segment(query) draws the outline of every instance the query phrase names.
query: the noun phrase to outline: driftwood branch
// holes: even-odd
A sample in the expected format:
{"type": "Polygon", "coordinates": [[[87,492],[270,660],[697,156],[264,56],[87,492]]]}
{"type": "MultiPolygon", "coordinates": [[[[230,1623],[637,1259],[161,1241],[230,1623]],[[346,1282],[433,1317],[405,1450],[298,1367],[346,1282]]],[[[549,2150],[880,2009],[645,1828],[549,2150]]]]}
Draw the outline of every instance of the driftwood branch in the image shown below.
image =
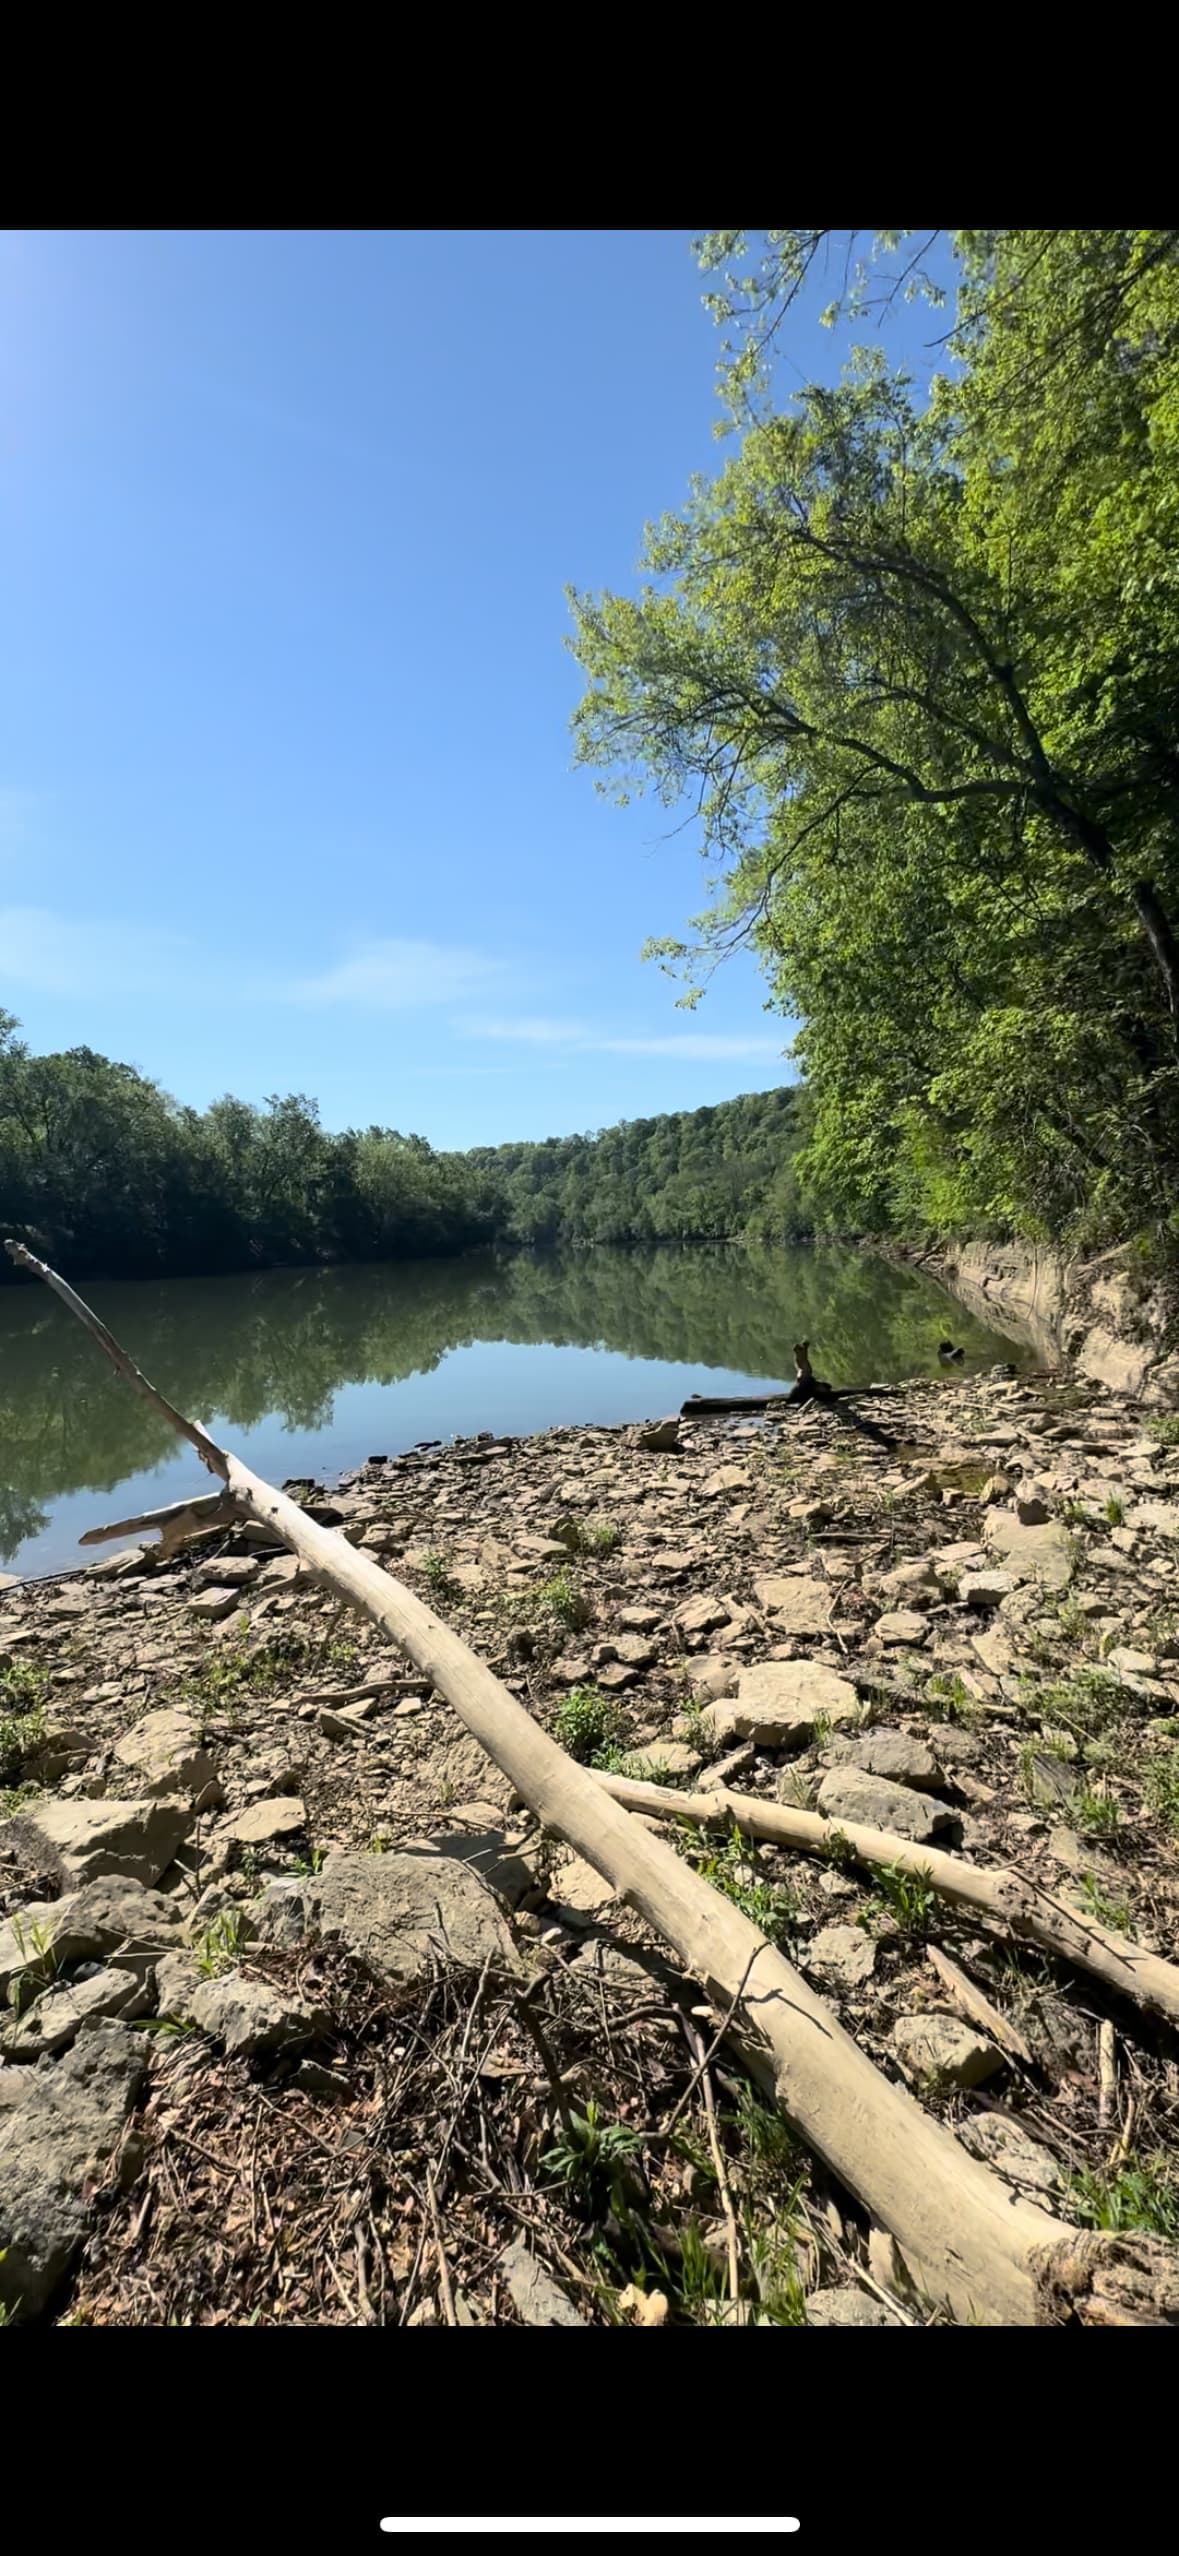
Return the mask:
{"type": "Polygon", "coordinates": [[[107,1523],[87,1530],[79,1539],[80,1546],[87,1547],[151,1529],[159,1529],[162,1551],[166,1555],[190,1536],[213,1532],[240,1522],[242,1513],[237,1503],[228,1493],[222,1492],[171,1503],[129,1518],[107,1523]]]}
{"type": "Polygon", "coordinates": [[[1108,1989],[1179,2025],[1179,1968],[1055,1899],[1008,1869],[978,1869],[945,1851],[911,1843],[893,1833],[728,1791],[719,1785],[693,1795],[637,1779],[598,1773],[595,1780],[616,1800],[631,1809],[669,1821],[686,1821],[704,1826],[735,1827],[749,1838],[824,1858],[842,1850],[869,1868],[887,1867],[921,1876],[940,1897],[991,1921],[1010,1937],[1022,1940],[1100,1979],[1108,1989]]]}
{"type": "MultiPolygon", "coordinates": [[[[826,2004],[740,1910],[712,1889],[666,1841],[635,1820],[589,1771],[572,1762],[501,1682],[427,1606],[337,1532],[322,1527],[166,1403],[72,1290],[20,1246],[8,1246],[13,1258],[42,1277],[95,1338],[124,1378],[166,1417],[226,1486],[247,1516],[261,1520],[337,1594],[399,1645],[440,1691],[546,1828],[565,1840],[669,1943],[682,1965],[700,1981],[718,2015],[731,2009],[730,2038],[805,2141],[894,2238],[916,2283],[963,2319],[989,2324],[1179,2321],[1179,2254],[1154,2239],[1081,2236],[1020,2195],[962,2148],[907,2092],[889,2082],[839,2025],[826,2004]]],[[[651,1808],[667,1809],[655,1787],[651,1808]]]]}

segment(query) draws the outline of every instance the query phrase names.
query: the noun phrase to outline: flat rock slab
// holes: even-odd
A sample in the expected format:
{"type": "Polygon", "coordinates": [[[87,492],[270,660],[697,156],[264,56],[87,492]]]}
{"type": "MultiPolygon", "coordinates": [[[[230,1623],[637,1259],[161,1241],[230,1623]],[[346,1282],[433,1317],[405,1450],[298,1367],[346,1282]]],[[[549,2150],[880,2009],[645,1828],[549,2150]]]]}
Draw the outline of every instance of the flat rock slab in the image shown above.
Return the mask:
{"type": "Polygon", "coordinates": [[[914,2082],[969,2088],[984,2082],[1004,2066],[1003,2054],[990,2039],[951,2015],[936,2012],[902,2017],[894,2024],[890,2039],[904,2073],[914,2082]]]}
{"type": "Polygon", "coordinates": [[[183,1912],[178,1903],[125,1877],[103,1878],[55,1901],[28,1904],[0,1924],[0,2005],[7,1999],[10,1980],[47,1952],[59,1967],[80,1960],[99,1959],[122,1968],[141,1969],[182,1938],[183,1912]]]}
{"type": "Polygon", "coordinates": [[[885,1613],[877,1619],[873,1629],[879,1639],[889,1646],[917,1646],[926,1643],[930,1628],[924,1616],[913,1609],[907,1608],[885,1613]]]}
{"type": "Polygon", "coordinates": [[[928,1795],[854,1766],[841,1766],[825,1775],[818,1790],[817,1807],[826,1818],[887,1830],[917,1843],[924,1843],[957,1824],[954,1812],[928,1795]]]}
{"type": "Polygon", "coordinates": [[[163,1709],[146,1715],[116,1742],[113,1759],[120,1774],[126,1775],[134,1792],[143,1797],[187,1794],[194,1800],[200,1798],[205,1805],[221,1798],[215,1765],[203,1746],[198,1725],[192,1717],[177,1709],[163,1709]]]}
{"type": "Polygon", "coordinates": [[[843,1987],[851,1988],[862,1985],[873,1976],[877,1950],[874,1940],[860,1928],[850,1925],[834,1924],[820,1930],[805,1948],[804,1965],[843,1987]]]}
{"type": "Polygon", "coordinates": [[[47,1989],[4,2034],[7,2056],[24,2062],[65,2050],[87,2022],[95,2018],[130,2019],[145,2011],[149,1995],[145,1983],[128,1970],[101,1968],[76,1984],[47,1989]]]}
{"type": "Polygon", "coordinates": [[[1029,2136],[1016,2121],[1003,2113],[983,2113],[963,2123],[958,2132],[964,2146],[1015,2185],[1032,2192],[1050,2194],[1060,2190],[1064,2179],[1060,2166],[1048,2150],[1029,2136]]]}
{"type": "Polygon", "coordinates": [[[851,1738],[835,1742],[830,1753],[832,1765],[851,1766],[899,1785],[919,1791],[936,1791],[944,1788],[945,1778],[936,1759],[923,1741],[905,1732],[882,1728],[868,1730],[851,1738]]]}
{"type": "Polygon", "coordinates": [[[1041,1525],[1025,1525],[1012,1510],[992,1509],[988,1513],[983,1531],[988,1548],[1002,1557],[1003,1565],[1017,1581],[1034,1579],[1050,1590],[1064,1589],[1073,1573],[1072,1543],[1066,1530],[1057,1520],[1041,1525]]]}
{"type": "Polygon", "coordinates": [[[464,1970],[480,1970],[487,1961],[499,1975],[518,1976],[519,1958],[494,1896],[472,1868],[456,1856],[429,1851],[374,1855],[341,1853],[330,1856],[318,1876],[273,1885],[256,1910],[256,1929],[262,1939],[293,1944],[314,1933],[344,1946],[380,1979],[415,1982],[447,1963],[464,1970]]]}
{"type": "Polygon", "coordinates": [[[706,1635],[729,1622],[729,1609],[724,1601],[710,1594],[690,1598],[676,1610],[673,1620],[676,1627],[687,1636],[706,1635]]]}
{"type": "Polygon", "coordinates": [[[509,1847],[502,1829],[489,1825],[483,1828],[450,1832],[433,1836],[429,1843],[436,1854],[451,1857],[466,1865],[495,1896],[513,1910],[536,1885],[536,1875],[526,1856],[509,1847]]]}
{"type": "Polygon", "coordinates": [[[775,1575],[761,1578],[754,1582],[754,1596],[759,1607],[773,1618],[776,1631],[804,1636],[817,1636],[827,1631],[836,1596],[835,1588],[808,1575],[775,1575]]]}
{"type": "Polygon", "coordinates": [[[106,2180],[117,2150],[120,2154],[121,2180],[129,2180],[139,2161],[134,2143],[124,2144],[125,2125],[147,2070],[149,2054],[144,2037],[117,2023],[92,2023],[60,2058],[39,2062],[27,2092],[15,2108],[0,2114],[0,2303],[24,2319],[43,2311],[81,2248],[88,2224],[87,2193],[106,2180]]]}
{"type": "Polygon", "coordinates": [[[306,1828],[306,1811],[302,1800],[292,1794],[260,1800],[251,1804],[218,1826],[217,1839],[246,1845],[270,1843],[299,1833],[306,1828]]]}
{"type": "Polygon", "coordinates": [[[324,2026],[324,2017],[299,1997],[277,1991],[267,1983],[231,1973],[219,1978],[202,1980],[181,2009],[199,2028],[224,2045],[227,2055],[244,2057],[313,2039],[324,2026]]]}
{"type": "Polygon", "coordinates": [[[854,1688],[834,1671],[812,1661],[766,1661],[740,1672],[735,1699],[722,1699],[706,1707],[701,1719],[710,1736],[720,1743],[747,1739],[768,1747],[795,1748],[808,1744],[820,1719],[834,1726],[858,1721],[859,1707],[854,1688]]]}
{"type": "Polygon", "coordinates": [[[958,1582],[958,1596],[961,1603],[984,1612],[996,1607],[1013,1592],[1017,1584],[1016,1579],[1009,1571],[965,1572],[958,1582]]]}
{"type": "Polygon", "coordinates": [[[639,1780],[658,1781],[661,1775],[676,1778],[692,1776],[699,1771],[702,1762],[699,1752],[686,1743],[672,1739],[659,1738],[629,1751],[623,1759],[620,1770],[625,1775],[639,1780]]]}
{"type": "Polygon", "coordinates": [[[501,2254],[499,2267],[513,2305],[524,2324],[531,2326],[583,2326],[585,2321],[544,2267],[529,2252],[523,2239],[517,2239],[501,2254]]]}
{"type": "Polygon", "coordinates": [[[33,1828],[59,1858],[69,1878],[81,1884],[111,1874],[152,1885],[173,1860],[193,1824],[194,1812],[186,1796],[125,1800],[50,1800],[32,1805],[18,1816],[23,1828],[33,1828]]]}
{"type": "Polygon", "coordinates": [[[188,1615],[199,1622],[219,1622],[228,1617],[240,1603],[240,1592],[236,1587],[218,1586],[203,1589],[188,1601],[188,1615]]]}
{"type": "Polygon", "coordinates": [[[859,2289],[849,2287],[817,2290],[806,2299],[806,2319],[808,2325],[825,2326],[899,2326],[903,2320],[878,2301],[859,2289]]]}

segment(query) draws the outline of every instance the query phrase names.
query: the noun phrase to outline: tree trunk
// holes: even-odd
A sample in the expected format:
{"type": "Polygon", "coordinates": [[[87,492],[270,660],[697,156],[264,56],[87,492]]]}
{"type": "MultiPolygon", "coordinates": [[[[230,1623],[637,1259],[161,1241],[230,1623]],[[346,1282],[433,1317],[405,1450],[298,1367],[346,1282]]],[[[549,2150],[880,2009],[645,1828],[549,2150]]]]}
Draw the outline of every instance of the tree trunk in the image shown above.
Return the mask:
{"type": "Polygon", "coordinates": [[[893,1833],[738,1794],[719,1786],[691,1795],[637,1779],[599,1773],[597,1780],[617,1801],[651,1816],[722,1827],[735,1826],[748,1837],[812,1855],[829,1857],[838,1838],[855,1860],[874,1868],[891,1867],[923,1878],[940,1897],[989,1919],[1009,1934],[1099,1978],[1107,1988],[1174,2024],[1179,2024],[1179,1969],[1112,1930],[1099,1925],[1007,1870],[975,1868],[943,1850],[911,1843],[893,1833]]]}
{"type": "Polygon", "coordinates": [[[337,1532],[321,1527],[166,1402],[72,1289],[21,1245],[6,1245],[14,1260],[38,1274],[82,1321],[129,1383],[172,1421],[248,1517],[264,1522],[339,1597],[358,1609],[427,1674],[544,1825],[571,1844],[668,1943],[686,1969],[698,1979],[748,2065],[807,2143],[894,2238],[916,2283],[961,2320],[1002,2326],[1064,2321],[1136,2323],[1179,2322],[1179,2253],[1148,2239],[1081,2236],[1023,2198],[962,2148],[909,2094],[887,2080],[841,2028],[831,2010],[740,1910],[710,1887],[676,1852],[606,1794],[594,1775],[569,1759],[495,1676],[429,1608],[337,1532]]]}

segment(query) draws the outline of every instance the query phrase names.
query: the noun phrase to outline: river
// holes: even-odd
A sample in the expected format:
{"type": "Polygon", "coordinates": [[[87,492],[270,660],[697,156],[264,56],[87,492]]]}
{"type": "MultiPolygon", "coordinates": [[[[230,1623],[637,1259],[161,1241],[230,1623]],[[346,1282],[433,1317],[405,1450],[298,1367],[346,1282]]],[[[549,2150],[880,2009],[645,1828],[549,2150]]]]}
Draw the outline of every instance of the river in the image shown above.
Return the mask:
{"type": "MultiPolygon", "coordinates": [[[[793,1379],[792,1342],[808,1337],[816,1371],[836,1383],[888,1382],[938,1370],[938,1344],[946,1335],[964,1347],[966,1370],[1006,1358],[1031,1364],[1033,1352],[977,1322],[931,1280],[849,1247],[700,1247],[443,1260],[92,1286],[89,1299],[147,1374],[175,1404],[222,1436],[264,1477],[330,1479],[371,1454],[394,1454],[421,1441],[478,1433],[527,1434],[556,1424],[621,1422],[670,1412],[690,1394],[779,1388],[793,1379]]],[[[80,1560],[76,1541],[86,1527],[210,1487],[195,1457],[115,1378],[77,1324],[41,1286],[0,1286],[0,1563],[9,1573],[46,1574],[80,1560]]]]}

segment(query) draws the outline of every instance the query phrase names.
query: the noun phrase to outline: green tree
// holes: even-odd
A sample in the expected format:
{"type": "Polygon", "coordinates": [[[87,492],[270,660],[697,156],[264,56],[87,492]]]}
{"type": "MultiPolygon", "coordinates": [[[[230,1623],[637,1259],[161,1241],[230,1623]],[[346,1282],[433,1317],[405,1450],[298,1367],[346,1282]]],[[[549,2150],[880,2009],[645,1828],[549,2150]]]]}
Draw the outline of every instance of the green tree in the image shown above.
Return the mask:
{"type": "MultiPolygon", "coordinates": [[[[579,755],[626,790],[654,786],[669,805],[692,794],[717,883],[694,948],[711,958],[745,938],[761,953],[776,1002],[803,1022],[796,1051],[815,1087],[818,1116],[803,1172],[829,1211],[866,1219],[1117,1234],[1131,1223],[1176,1238],[1179,833],[1176,435],[1179,431],[1179,233],[957,233],[958,297],[944,372],[922,396],[870,346],[835,388],[812,383],[783,410],[772,404],[775,353],[832,234],[712,234],[703,261],[729,277],[711,297],[729,331],[722,370],[739,445],[729,465],[650,532],[638,597],[574,595],[575,649],[589,683],[577,720],[579,755]]],[[[935,236],[878,235],[905,288],[935,293],[923,264],[935,236]]],[[[869,320],[896,288],[870,261],[851,267],[844,307],[869,320]]],[[[691,945],[662,943],[670,964],[692,959],[691,945]]]]}

